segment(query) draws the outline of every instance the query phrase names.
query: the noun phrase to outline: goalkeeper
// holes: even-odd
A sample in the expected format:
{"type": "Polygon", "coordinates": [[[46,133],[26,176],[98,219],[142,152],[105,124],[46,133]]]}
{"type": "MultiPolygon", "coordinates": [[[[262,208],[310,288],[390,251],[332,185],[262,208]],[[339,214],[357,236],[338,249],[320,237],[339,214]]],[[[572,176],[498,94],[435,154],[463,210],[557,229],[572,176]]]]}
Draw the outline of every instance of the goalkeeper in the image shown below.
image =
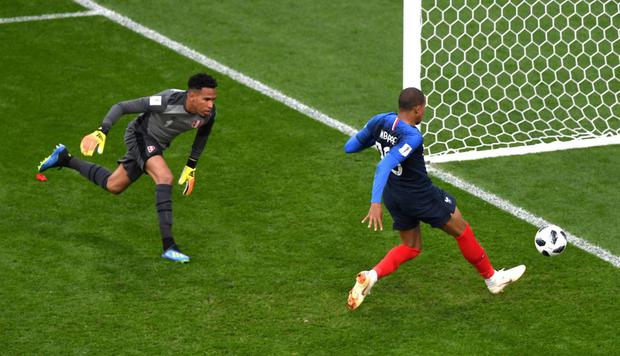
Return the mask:
{"type": "Polygon", "coordinates": [[[156,184],[156,205],[163,247],[162,257],[177,262],[189,262],[189,257],[181,252],[175,242],[172,232],[172,192],[173,176],[163,157],[163,153],[175,137],[184,132],[196,129],[196,134],[189,157],[178,182],[183,187],[183,195],[191,195],[194,185],[195,171],[198,160],[205,146],[215,120],[216,112],[215,103],[217,82],[212,76],[199,72],[188,80],[188,90],[168,89],[152,96],[121,102],[112,106],[99,128],[82,139],[80,146],[83,155],[91,157],[96,149],[99,154],[103,153],[108,132],[121,116],[132,113],[141,113],[126,128],[124,139],[128,152],[118,161],[119,165],[114,172],[110,172],[101,166],[73,157],[64,145],[58,145],[52,153],[39,164],[38,171],[42,172],[53,167],[66,167],[76,170],[87,179],[114,194],[120,194],[146,172],[156,184]]]}

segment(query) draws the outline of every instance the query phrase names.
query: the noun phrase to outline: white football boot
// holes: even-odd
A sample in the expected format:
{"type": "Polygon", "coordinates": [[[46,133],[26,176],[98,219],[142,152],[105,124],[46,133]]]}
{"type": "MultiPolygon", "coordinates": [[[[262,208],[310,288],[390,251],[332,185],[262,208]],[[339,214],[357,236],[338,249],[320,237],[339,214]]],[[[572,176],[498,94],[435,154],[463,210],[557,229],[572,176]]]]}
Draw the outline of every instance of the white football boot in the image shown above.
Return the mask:
{"type": "Polygon", "coordinates": [[[350,291],[348,297],[347,306],[351,311],[359,307],[363,301],[366,295],[368,295],[371,289],[377,281],[376,272],[372,271],[362,271],[357,274],[356,278],[356,282],[354,286],[350,291]]]}
{"type": "Polygon", "coordinates": [[[524,273],[526,269],[526,265],[520,265],[507,270],[503,269],[495,272],[491,278],[485,279],[485,282],[489,290],[492,294],[496,294],[501,293],[506,286],[518,280],[524,273]]]}

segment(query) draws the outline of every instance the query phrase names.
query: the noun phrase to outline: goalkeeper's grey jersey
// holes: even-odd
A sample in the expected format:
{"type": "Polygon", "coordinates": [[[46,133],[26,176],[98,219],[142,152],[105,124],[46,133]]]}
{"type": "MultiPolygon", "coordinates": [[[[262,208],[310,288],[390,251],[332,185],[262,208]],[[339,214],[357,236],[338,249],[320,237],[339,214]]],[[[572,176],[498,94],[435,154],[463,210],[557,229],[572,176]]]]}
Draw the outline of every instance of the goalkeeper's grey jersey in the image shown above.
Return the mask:
{"type": "Polygon", "coordinates": [[[121,102],[113,106],[104,119],[102,125],[103,131],[107,133],[111,127],[122,115],[130,113],[141,113],[138,117],[129,123],[126,132],[126,136],[132,134],[137,130],[155,139],[162,148],[167,148],[175,137],[184,132],[194,129],[199,129],[192,150],[192,157],[197,159],[203,148],[216,115],[215,106],[209,118],[187,112],[184,105],[187,97],[187,91],[175,89],[168,89],[152,96],[121,102]]]}

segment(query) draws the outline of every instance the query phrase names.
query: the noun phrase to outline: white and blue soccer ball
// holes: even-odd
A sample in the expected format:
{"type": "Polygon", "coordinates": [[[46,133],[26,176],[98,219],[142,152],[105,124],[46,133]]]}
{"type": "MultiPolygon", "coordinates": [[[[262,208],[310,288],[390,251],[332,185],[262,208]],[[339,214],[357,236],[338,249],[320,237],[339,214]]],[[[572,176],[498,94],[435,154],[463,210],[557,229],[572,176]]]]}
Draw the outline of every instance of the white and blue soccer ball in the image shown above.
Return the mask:
{"type": "Polygon", "coordinates": [[[539,229],[535,236],[535,247],[543,256],[550,257],[556,256],[562,253],[565,249],[567,245],[567,240],[566,233],[559,227],[554,225],[550,225],[539,229]]]}

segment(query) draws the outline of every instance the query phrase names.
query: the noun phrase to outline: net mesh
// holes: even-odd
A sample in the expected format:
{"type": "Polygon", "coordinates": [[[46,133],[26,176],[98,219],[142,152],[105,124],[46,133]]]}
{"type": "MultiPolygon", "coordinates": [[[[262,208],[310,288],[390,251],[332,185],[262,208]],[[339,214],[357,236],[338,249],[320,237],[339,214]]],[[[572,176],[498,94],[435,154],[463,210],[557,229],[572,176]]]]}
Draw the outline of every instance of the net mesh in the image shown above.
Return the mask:
{"type": "Polygon", "coordinates": [[[442,0],[423,2],[422,53],[422,86],[428,98],[427,115],[428,121],[422,126],[429,156],[468,151],[477,151],[544,143],[620,135],[620,3],[616,0],[605,1],[561,0],[531,1],[442,0]]]}

